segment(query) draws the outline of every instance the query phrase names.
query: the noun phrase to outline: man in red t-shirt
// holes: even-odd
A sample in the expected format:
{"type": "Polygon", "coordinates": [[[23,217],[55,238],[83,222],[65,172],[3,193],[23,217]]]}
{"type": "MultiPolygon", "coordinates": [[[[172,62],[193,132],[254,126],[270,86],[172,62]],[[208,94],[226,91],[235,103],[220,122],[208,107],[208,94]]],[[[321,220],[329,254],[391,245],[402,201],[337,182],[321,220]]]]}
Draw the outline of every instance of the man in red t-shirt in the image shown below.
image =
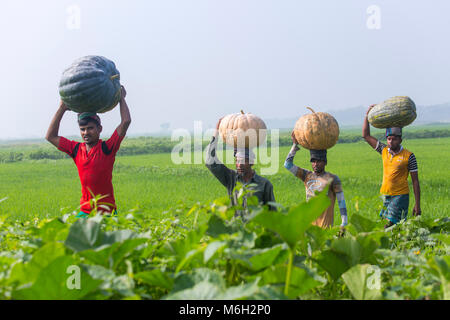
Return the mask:
{"type": "Polygon", "coordinates": [[[116,129],[110,139],[103,141],[99,138],[102,130],[101,121],[97,114],[88,112],[78,114],[78,122],[83,143],[72,141],[58,135],[59,127],[62,118],[65,112],[70,109],[61,101],[60,106],[53,119],[47,132],[46,139],[59,149],[72,157],[77,167],[80,179],[82,190],[82,196],[80,202],[81,208],[78,217],[87,216],[93,209],[94,203],[93,199],[97,196],[101,196],[96,204],[98,213],[115,213],[116,209],[112,181],[112,172],[116,154],[131,122],[131,116],[125,99],[126,93],[125,89],[122,85],[120,104],[121,123],[116,129]]]}

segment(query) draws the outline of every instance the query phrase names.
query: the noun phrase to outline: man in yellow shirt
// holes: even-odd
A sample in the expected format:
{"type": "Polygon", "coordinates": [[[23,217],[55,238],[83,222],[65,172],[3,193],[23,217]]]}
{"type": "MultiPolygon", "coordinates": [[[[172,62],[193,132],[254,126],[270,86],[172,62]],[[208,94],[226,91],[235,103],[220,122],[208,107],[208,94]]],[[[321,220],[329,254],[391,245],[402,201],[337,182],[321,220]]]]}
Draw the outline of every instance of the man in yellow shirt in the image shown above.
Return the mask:
{"type": "Polygon", "coordinates": [[[409,196],[408,175],[411,175],[415,199],[415,205],[412,212],[414,216],[421,214],[420,201],[420,186],[418,176],[418,169],[415,155],[401,145],[402,139],[402,129],[397,127],[387,128],[386,133],[387,145],[378,140],[370,135],[370,126],[368,120],[368,114],[373,105],[368,108],[363,125],[363,137],[375,150],[381,154],[383,163],[383,180],[380,192],[383,197],[383,208],[380,213],[380,217],[387,219],[388,223],[385,227],[389,227],[397,223],[401,220],[407,218],[409,203],[409,196]]]}

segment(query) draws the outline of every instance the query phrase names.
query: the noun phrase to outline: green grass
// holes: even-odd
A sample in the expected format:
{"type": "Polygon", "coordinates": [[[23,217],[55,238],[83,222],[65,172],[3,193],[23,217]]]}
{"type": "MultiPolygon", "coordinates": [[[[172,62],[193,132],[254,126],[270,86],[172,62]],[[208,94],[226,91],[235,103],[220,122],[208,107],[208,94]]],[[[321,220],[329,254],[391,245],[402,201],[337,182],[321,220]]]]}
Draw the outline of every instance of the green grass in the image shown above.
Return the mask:
{"type": "MultiPolygon", "coordinates": [[[[133,208],[143,211],[157,219],[174,213],[178,203],[188,207],[198,202],[203,202],[226,196],[226,190],[202,164],[192,165],[174,165],[169,154],[153,154],[151,155],[127,156],[117,157],[113,177],[114,188],[119,214],[124,214],[133,208]]],[[[7,197],[8,199],[0,203],[0,214],[6,214],[15,219],[24,220],[34,217],[56,217],[77,209],[81,195],[79,178],[75,165],[71,159],[59,160],[30,160],[0,164],[0,199],[7,197]]],[[[382,168],[381,157],[364,142],[345,144],[339,144],[328,151],[328,163],[326,170],[339,176],[342,182],[349,215],[357,212],[375,220],[381,207],[379,193],[382,177],[382,168]]],[[[404,140],[404,147],[415,153],[418,163],[422,195],[421,206],[423,215],[430,217],[439,217],[448,216],[450,205],[448,197],[450,189],[449,137],[436,139],[404,140]]],[[[302,182],[287,171],[282,165],[290,147],[282,147],[272,151],[279,153],[279,169],[275,175],[266,176],[273,184],[276,201],[285,206],[290,206],[305,200],[305,189],[302,182]]],[[[308,150],[303,149],[298,152],[294,162],[298,166],[311,169],[308,150]]],[[[411,193],[410,200],[410,214],[415,202],[410,182],[411,193]]],[[[335,212],[335,225],[341,222],[336,205],[335,212]]],[[[255,165],[256,172],[260,173],[260,165],[255,165]]]]}

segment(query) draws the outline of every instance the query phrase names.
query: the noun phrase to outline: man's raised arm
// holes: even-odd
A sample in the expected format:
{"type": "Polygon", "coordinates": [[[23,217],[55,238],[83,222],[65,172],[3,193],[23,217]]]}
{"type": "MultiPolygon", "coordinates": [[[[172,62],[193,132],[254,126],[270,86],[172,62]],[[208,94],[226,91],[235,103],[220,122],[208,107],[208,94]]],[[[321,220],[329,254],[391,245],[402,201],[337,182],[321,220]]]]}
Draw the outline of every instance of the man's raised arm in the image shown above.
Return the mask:
{"type": "Polygon", "coordinates": [[[297,151],[301,149],[298,147],[298,143],[295,137],[294,132],[291,133],[291,138],[293,142],[293,144],[289,153],[286,158],[284,165],[284,167],[297,177],[297,175],[299,170],[303,170],[304,169],[300,168],[293,164],[293,160],[297,151]]]}
{"type": "Polygon", "coordinates": [[[370,125],[368,121],[368,115],[369,111],[376,105],[370,105],[366,113],[365,120],[364,118],[362,133],[363,137],[369,145],[371,145],[374,150],[377,146],[377,144],[378,140],[372,136],[370,134],[370,125]]]}
{"type": "Polygon", "coordinates": [[[131,117],[128,106],[125,100],[126,92],[124,86],[121,86],[121,93],[120,106],[121,122],[117,128],[116,129],[119,136],[123,137],[125,136],[129,126],[131,122],[131,117]]]}
{"type": "Polygon", "coordinates": [[[232,176],[234,175],[234,171],[228,168],[217,158],[216,151],[219,135],[219,128],[222,118],[217,123],[215,132],[210,143],[207,147],[206,154],[206,161],[205,165],[211,172],[225,187],[229,187],[233,185],[233,180],[232,176]]]}
{"type": "Polygon", "coordinates": [[[64,114],[67,110],[69,110],[62,100],[58,109],[51,122],[46,134],[46,139],[56,147],[58,148],[59,146],[60,137],[58,133],[59,133],[59,129],[60,123],[64,114]]]}

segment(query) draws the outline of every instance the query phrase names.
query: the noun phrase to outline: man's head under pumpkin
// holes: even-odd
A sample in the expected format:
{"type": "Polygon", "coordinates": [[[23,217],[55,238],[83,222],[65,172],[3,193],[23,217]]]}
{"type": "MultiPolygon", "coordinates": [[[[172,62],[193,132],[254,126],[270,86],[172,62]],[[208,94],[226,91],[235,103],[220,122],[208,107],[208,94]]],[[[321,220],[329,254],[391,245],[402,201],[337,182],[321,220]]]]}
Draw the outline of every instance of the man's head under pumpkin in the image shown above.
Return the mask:
{"type": "Polygon", "coordinates": [[[313,171],[317,174],[319,174],[323,172],[327,163],[327,150],[310,150],[310,160],[312,167],[313,171]]]}
{"type": "Polygon", "coordinates": [[[255,155],[252,150],[245,148],[241,148],[243,149],[235,149],[234,153],[237,171],[240,176],[248,176],[252,171],[252,167],[254,163],[255,157],[255,155]]]}
{"type": "Polygon", "coordinates": [[[95,145],[98,141],[102,130],[101,121],[99,117],[96,113],[86,112],[78,114],[78,122],[81,136],[84,142],[88,145],[95,145]]]}
{"type": "Polygon", "coordinates": [[[400,149],[400,146],[402,142],[402,128],[396,127],[391,127],[393,128],[388,128],[387,127],[385,137],[386,135],[387,144],[390,149],[396,152],[400,149]]]}

